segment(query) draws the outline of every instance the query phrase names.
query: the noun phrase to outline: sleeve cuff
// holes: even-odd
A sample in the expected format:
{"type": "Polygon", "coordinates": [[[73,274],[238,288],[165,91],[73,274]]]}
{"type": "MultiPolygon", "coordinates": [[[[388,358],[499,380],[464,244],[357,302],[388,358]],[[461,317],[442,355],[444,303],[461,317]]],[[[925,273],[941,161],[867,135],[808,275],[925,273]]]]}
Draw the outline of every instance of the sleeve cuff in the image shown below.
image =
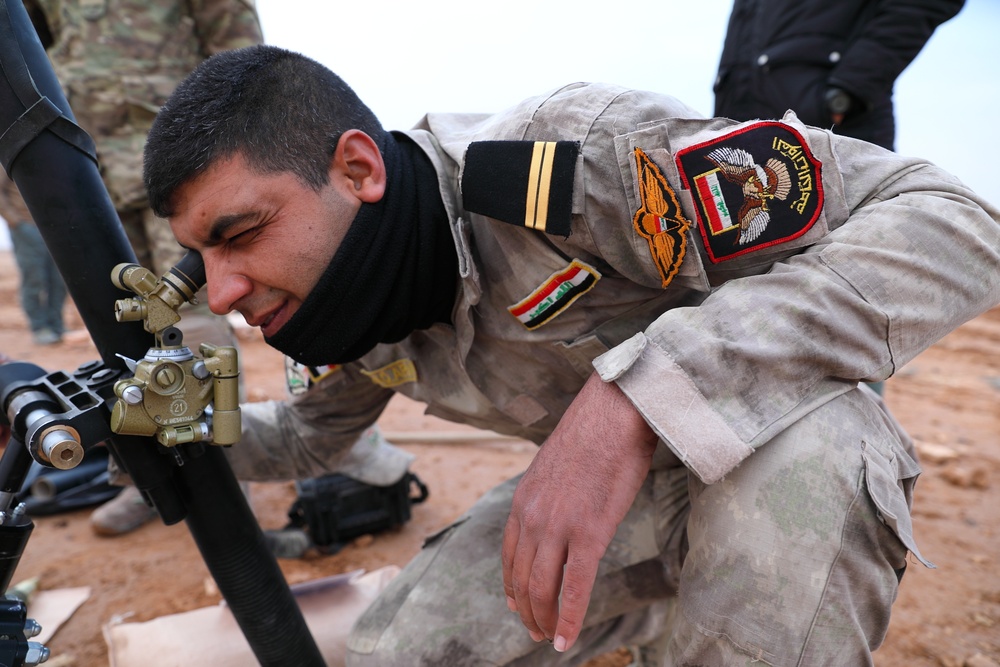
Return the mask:
{"type": "Polygon", "coordinates": [[[658,347],[641,332],[594,360],[594,367],[604,382],[615,381],[658,435],[693,473],[707,484],[718,482],[755,450],[738,436],[712,407],[687,375],[664,350],[658,347]]]}

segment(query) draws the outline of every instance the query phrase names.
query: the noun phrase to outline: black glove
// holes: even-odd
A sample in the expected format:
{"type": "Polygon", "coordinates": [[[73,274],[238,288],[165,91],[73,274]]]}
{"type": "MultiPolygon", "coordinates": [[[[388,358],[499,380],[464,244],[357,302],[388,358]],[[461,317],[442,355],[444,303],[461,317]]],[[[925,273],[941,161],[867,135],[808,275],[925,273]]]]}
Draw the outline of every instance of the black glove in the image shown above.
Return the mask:
{"type": "Polygon", "coordinates": [[[831,87],[827,89],[824,98],[827,108],[833,120],[839,116],[841,120],[857,107],[854,96],[842,89],[837,87],[831,87]]]}

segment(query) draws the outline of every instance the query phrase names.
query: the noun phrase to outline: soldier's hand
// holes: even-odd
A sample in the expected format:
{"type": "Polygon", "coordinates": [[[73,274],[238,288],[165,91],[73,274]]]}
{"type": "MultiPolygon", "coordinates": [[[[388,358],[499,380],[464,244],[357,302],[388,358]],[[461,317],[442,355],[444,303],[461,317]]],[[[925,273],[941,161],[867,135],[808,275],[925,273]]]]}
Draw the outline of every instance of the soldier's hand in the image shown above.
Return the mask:
{"type": "Polygon", "coordinates": [[[560,652],[570,649],[581,631],[600,560],[648,474],[657,438],[616,384],[603,382],[596,374],[591,377],[527,469],[516,490],[503,538],[502,559],[504,587],[510,609],[519,613],[533,640],[549,639],[560,652]]]}

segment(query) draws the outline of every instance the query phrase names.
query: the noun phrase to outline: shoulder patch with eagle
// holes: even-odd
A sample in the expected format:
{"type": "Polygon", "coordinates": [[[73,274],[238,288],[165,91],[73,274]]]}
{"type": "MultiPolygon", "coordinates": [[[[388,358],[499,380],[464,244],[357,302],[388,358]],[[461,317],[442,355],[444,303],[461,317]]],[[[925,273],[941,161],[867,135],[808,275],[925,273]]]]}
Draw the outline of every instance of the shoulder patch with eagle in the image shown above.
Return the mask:
{"type": "Polygon", "coordinates": [[[760,122],[678,152],[675,158],[684,187],[691,192],[697,211],[701,232],[710,262],[717,263],[798,238],[807,232],[821,215],[823,198],[820,162],[813,155],[801,135],[786,124],[774,122],[760,122]]]}

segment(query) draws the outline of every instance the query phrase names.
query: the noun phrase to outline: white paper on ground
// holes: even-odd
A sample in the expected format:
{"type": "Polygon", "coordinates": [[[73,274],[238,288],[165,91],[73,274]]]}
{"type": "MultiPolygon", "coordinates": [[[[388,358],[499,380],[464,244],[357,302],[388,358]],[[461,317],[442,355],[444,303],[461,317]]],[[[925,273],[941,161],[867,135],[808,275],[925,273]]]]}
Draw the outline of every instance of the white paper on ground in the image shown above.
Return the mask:
{"type": "MultiPolygon", "coordinates": [[[[188,667],[193,664],[221,667],[243,667],[256,663],[253,653],[227,605],[223,604],[162,617],[143,623],[111,623],[104,626],[104,636],[108,647],[110,667],[188,667]]],[[[343,667],[347,635],[355,621],[400,569],[395,566],[388,566],[366,574],[359,571],[299,584],[291,587],[324,659],[329,667],[343,667]]]]}
{"type": "Polygon", "coordinates": [[[91,592],[90,586],[73,588],[37,591],[32,595],[28,604],[28,610],[27,617],[34,620],[42,626],[42,633],[29,640],[43,644],[49,641],[56,632],[89,597],[91,592]]]}

